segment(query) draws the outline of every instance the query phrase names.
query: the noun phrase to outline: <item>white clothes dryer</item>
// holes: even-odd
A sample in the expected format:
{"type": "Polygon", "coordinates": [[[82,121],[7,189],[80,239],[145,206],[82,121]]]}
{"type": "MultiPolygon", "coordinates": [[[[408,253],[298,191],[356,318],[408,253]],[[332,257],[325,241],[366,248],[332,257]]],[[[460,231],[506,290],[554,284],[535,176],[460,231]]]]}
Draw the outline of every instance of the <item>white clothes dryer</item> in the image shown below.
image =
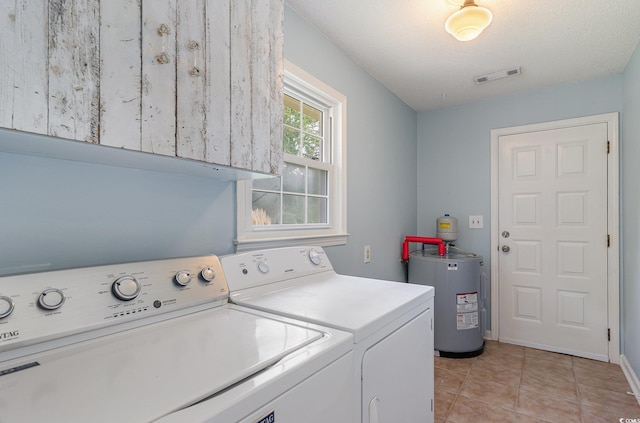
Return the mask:
{"type": "Polygon", "coordinates": [[[234,304],[338,329],[353,334],[354,346],[354,411],[357,422],[386,422],[401,423],[434,422],[433,317],[434,288],[427,286],[341,275],[336,273],[322,248],[305,246],[264,250],[220,257],[231,292],[230,299],[234,304]]]}

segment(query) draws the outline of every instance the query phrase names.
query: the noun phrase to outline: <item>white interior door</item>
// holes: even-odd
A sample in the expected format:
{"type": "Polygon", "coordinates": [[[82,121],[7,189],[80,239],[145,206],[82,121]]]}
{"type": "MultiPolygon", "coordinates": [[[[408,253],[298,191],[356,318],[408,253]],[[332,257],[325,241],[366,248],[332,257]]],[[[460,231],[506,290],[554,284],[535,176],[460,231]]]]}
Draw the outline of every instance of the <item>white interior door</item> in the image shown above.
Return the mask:
{"type": "Polygon", "coordinates": [[[497,284],[492,286],[497,292],[498,305],[491,308],[498,313],[498,339],[502,341],[585,357],[609,361],[608,244],[608,165],[607,144],[609,132],[608,123],[600,123],[572,125],[567,127],[497,136],[498,162],[498,224],[493,228],[497,253],[497,284]]]}

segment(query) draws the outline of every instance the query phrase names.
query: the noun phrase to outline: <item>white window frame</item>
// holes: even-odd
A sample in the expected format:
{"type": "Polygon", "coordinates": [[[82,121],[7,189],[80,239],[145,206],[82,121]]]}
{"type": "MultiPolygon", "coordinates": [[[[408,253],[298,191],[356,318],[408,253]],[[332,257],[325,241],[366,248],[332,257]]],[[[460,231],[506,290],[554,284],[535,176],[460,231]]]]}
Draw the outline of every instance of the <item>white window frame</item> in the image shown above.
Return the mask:
{"type": "MultiPolygon", "coordinates": [[[[344,245],[347,241],[347,205],[346,132],[346,97],[331,87],[285,59],[284,70],[284,81],[285,93],[300,97],[308,97],[321,104],[330,108],[331,130],[330,162],[329,183],[329,209],[328,224],[314,225],[294,225],[252,226],[252,180],[237,182],[237,236],[236,241],[237,251],[243,251],[308,244],[323,246],[344,245]]],[[[285,161],[296,162],[297,157],[284,154],[285,161]]]]}

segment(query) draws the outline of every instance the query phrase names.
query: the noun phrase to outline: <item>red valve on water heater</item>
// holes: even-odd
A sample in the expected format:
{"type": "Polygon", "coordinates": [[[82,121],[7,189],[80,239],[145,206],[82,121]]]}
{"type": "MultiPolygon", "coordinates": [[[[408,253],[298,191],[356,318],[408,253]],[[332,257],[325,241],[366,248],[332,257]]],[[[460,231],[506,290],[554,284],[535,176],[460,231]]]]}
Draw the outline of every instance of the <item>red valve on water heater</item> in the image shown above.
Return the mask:
{"type": "Polygon", "coordinates": [[[409,258],[409,248],[408,244],[411,242],[418,242],[424,244],[431,244],[438,245],[438,255],[443,256],[446,254],[446,248],[444,242],[442,238],[427,237],[413,236],[406,236],[402,248],[402,262],[408,262],[409,258]]]}

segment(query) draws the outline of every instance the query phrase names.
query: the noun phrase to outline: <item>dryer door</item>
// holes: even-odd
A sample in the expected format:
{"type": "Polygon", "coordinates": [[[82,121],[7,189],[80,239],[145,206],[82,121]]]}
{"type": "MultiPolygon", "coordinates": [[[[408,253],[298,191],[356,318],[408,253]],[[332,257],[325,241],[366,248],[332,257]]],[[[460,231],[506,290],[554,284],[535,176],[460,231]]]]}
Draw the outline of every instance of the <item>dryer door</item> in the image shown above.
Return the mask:
{"type": "Polygon", "coordinates": [[[433,306],[431,302],[430,308],[366,351],[363,359],[362,368],[363,397],[362,408],[363,423],[406,423],[425,422],[432,423],[434,419],[433,401],[434,395],[434,361],[432,320],[433,316],[433,306]]]}

